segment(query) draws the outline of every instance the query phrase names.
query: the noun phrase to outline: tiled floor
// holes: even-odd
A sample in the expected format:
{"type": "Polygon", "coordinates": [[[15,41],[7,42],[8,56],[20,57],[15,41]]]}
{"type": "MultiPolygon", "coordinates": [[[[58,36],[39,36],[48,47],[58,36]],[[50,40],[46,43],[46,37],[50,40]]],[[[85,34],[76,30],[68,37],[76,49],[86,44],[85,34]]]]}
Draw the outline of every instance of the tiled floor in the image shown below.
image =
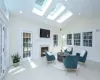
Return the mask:
{"type": "Polygon", "coordinates": [[[43,59],[38,59],[40,60],[35,61],[37,60],[30,61],[32,60],[25,61],[20,64],[21,65],[15,68],[13,66],[9,71],[7,75],[4,80],[100,80],[100,63],[93,62],[91,61],[87,61],[87,66],[86,68],[82,65],[81,64],[77,77],[75,72],[68,72],[57,69],[51,66],[51,64],[47,64],[45,60],[43,59]]]}

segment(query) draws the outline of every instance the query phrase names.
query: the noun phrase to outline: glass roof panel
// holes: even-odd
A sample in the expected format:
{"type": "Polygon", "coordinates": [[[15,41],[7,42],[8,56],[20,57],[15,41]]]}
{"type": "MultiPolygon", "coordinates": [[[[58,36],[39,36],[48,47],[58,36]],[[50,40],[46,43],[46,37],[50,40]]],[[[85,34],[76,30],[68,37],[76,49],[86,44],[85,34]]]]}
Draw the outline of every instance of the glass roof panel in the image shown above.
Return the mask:
{"type": "Polygon", "coordinates": [[[48,14],[47,18],[53,20],[58,16],[65,10],[65,6],[60,3],[58,3],[55,8],[53,8],[49,15],[48,14]]]}
{"type": "Polygon", "coordinates": [[[74,14],[72,12],[68,11],[60,17],[56,22],[61,23],[72,16],[74,14]]]}
{"type": "Polygon", "coordinates": [[[50,5],[52,1],[53,0],[36,0],[35,3],[35,5],[32,11],[33,12],[37,14],[38,15],[43,16],[45,12],[48,8],[50,5]]]}

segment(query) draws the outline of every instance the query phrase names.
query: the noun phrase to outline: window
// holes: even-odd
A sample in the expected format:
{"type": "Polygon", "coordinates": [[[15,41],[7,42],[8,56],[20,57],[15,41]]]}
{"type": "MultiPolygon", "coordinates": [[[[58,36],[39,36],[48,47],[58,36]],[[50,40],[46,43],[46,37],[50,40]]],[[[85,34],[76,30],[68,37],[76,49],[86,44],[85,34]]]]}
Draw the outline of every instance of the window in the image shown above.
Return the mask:
{"type": "Polygon", "coordinates": [[[79,46],[80,46],[80,33],[75,33],[74,36],[74,45],[79,46]]]}
{"type": "Polygon", "coordinates": [[[84,32],[83,35],[83,46],[92,47],[92,32],[84,32]]]}
{"type": "Polygon", "coordinates": [[[38,15],[43,16],[46,11],[50,5],[52,1],[53,0],[36,0],[35,3],[34,7],[32,11],[33,12],[37,14],[38,15]]]}
{"type": "Polygon", "coordinates": [[[48,19],[53,20],[58,16],[65,10],[65,6],[60,3],[57,3],[59,4],[55,4],[57,5],[55,6],[47,17],[48,19]]]}
{"type": "Polygon", "coordinates": [[[5,71],[7,67],[6,68],[7,63],[6,62],[7,60],[6,55],[7,57],[6,51],[7,53],[7,30],[6,26],[4,27],[2,26],[6,24],[3,24],[0,19],[0,80],[2,76],[3,78],[4,71],[5,71]]]}
{"type": "Polygon", "coordinates": [[[54,47],[57,46],[58,46],[58,35],[55,34],[53,35],[54,47]]]}
{"type": "Polygon", "coordinates": [[[67,34],[67,43],[68,45],[72,45],[72,34],[67,34]]]}

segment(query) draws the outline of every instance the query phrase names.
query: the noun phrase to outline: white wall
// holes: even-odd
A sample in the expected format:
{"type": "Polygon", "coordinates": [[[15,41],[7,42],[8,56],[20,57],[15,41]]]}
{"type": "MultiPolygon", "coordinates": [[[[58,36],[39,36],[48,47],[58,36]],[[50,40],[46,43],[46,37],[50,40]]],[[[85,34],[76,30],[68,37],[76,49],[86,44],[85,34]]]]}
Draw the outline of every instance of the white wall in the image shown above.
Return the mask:
{"type": "Polygon", "coordinates": [[[21,55],[22,53],[20,53],[20,36],[21,36],[20,31],[23,30],[27,31],[31,31],[33,35],[32,34],[33,40],[32,39],[33,43],[33,49],[32,58],[34,59],[38,59],[40,56],[40,45],[43,45],[41,44],[45,45],[49,45],[49,47],[50,49],[48,50],[55,53],[59,51],[59,47],[54,48],[53,45],[53,34],[56,33],[58,34],[59,28],[53,27],[50,26],[45,24],[35,23],[30,20],[29,20],[26,18],[21,17],[21,14],[20,16],[12,14],[10,15],[9,28],[10,32],[9,30],[10,34],[9,32],[10,36],[9,37],[10,44],[9,49],[10,47],[10,53],[11,55],[17,53],[15,52],[19,52],[21,55]],[[40,32],[40,28],[49,29],[51,33],[51,34],[50,38],[40,38],[39,36],[40,32]]]}
{"type": "MultiPolygon", "coordinates": [[[[84,32],[93,31],[93,47],[84,47],[82,44],[82,38],[81,41],[81,46],[76,46],[72,45],[74,50],[74,55],[76,52],[80,52],[84,49],[88,51],[88,59],[95,61],[100,62],[100,34],[100,30],[99,31],[99,32],[96,32],[97,28],[98,29],[100,29],[100,23],[100,17],[96,18],[79,18],[70,22],[67,26],[66,24],[66,27],[63,28],[62,34],[66,34],[73,33],[71,34],[76,33],[80,33],[84,32]]],[[[64,43],[66,43],[65,41],[64,43]]],[[[72,41],[73,43],[73,40],[72,41]]]]}

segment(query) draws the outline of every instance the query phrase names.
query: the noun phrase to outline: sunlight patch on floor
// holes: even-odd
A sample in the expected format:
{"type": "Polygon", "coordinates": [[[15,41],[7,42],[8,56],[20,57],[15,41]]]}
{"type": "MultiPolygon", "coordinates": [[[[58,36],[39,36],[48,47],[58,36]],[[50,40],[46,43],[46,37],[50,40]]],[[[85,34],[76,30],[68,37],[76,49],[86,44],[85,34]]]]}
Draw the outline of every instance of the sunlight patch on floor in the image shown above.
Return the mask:
{"type": "Polygon", "coordinates": [[[16,70],[20,68],[21,67],[15,67],[11,69],[7,72],[9,73],[14,72],[16,70]]]}
{"type": "Polygon", "coordinates": [[[27,69],[23,68],[17,71],[12,74],[13,75],[17,74],[26,70],[27,69]]]}
{"type": "Polygon", "coordinates": [[[28,60],[32,68],[36,68],[37,66],[29,57],[28,60]]]}

